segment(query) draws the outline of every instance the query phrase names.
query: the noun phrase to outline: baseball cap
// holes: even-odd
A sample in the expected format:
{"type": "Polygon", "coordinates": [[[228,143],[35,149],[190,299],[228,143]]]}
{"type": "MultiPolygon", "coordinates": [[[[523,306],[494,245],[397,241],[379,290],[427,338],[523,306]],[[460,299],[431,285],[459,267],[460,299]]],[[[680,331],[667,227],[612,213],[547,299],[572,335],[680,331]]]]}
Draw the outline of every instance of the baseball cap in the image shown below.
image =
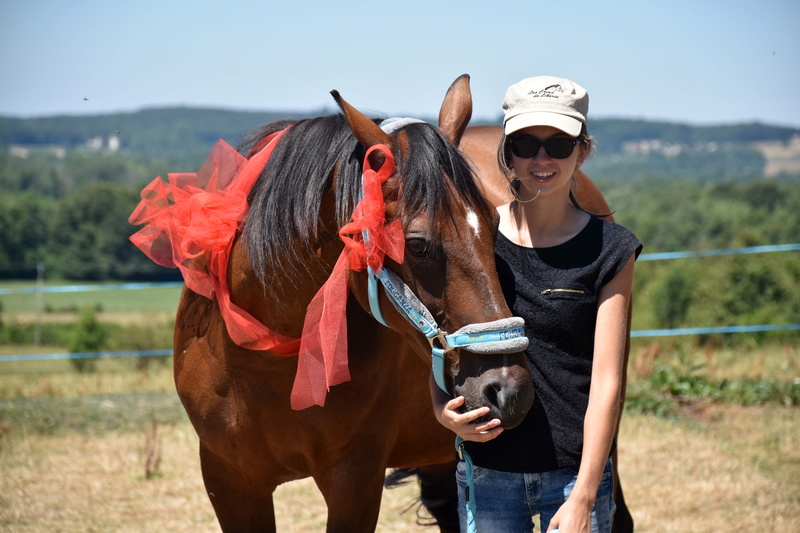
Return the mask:
{"type": "Polygon", "coordinates": [[[580,134],[582,125],[586,124],[589,100],[587,91],[579,85],[567,79],[549,76],[538,76],[525,79],[509,87],[503,100],[504,120],[504,130],[506,135],[531,126],[552,126],[574,137],[580,134]]]}

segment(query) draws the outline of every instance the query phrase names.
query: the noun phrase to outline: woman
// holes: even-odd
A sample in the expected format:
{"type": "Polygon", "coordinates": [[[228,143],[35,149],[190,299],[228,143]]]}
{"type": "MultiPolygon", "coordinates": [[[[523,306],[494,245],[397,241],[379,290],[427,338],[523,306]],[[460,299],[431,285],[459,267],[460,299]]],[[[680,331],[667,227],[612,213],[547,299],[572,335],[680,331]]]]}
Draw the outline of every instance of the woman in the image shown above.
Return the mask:
{"type": "MultiPolygon", "coordinates": [[[[584,88],[566,79],[543,76],[525,79],[509,88],[504,101],[504,134],[498,152],[499,164],[511,181],[516,199],[498,208],[500,222],[496,250],[499,276],[512,314],[524,318],[530,343],[526,352],[536,394],[534,404],[521,426],[505,431],[498,420],[481,421],[490,409],[480,408],[462,414],[463,397],[450,398],[431,383],[436,419],[467,441],[466,447],[474,463],[474,496],[478,531],[532,531],[532,516],[539,514],[542,530],[559,529],[560,533],[599,531],[610,532],[614,508],[610,458],[620,402],[620,387],[635,259],[643,246],[629,230],[583,211],[569,192],[573,174],[591,152],[591,138],[587,133],[588,96],[584,88]]],[[[465,530],[465,467],[462,461],[458,468],[461,527],[465,530]]]]}

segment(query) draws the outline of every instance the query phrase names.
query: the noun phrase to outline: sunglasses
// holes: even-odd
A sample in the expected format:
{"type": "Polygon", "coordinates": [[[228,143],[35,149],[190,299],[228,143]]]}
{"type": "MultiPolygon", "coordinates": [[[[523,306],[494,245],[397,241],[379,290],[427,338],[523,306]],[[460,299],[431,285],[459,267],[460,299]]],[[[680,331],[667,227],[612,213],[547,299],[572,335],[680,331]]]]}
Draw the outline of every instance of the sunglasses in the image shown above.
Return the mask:
{"type": "Polygon", "coordinates": [[[534,158],[538,153],[540,148],[543,146],[548,156],[557,159],[564,159],[569,157],[578,143],[577,139],[572,138],[558,137],[552,138],[542,141],[532,136],[526,135],[521,135],[511,138],[509,141],[512,153],[518,157],[523,158],[534,158]]]}

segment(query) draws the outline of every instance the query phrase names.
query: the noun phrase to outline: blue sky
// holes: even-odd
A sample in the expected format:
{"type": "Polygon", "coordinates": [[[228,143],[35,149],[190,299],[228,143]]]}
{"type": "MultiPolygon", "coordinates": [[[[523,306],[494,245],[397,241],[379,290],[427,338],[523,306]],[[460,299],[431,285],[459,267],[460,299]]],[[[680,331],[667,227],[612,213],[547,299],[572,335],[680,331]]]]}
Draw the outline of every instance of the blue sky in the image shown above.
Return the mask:
{"type": "Polygon", "coordinates": [[[446,89],[460,73],[471,74],[475,118],[498,118],[506,86],[528,76],[547,74],[571,78],[589,89],[590,116],[640,118],[704,124],[724,124],[753,121],[800,127],[800,4],[797,0],[727,1],[709,0],[635,1],[487,1],[398,0],[391,2],[296,0],[267,1],[83,0],[0,0],[0,114],[15,116],[102,113],[171,105],[205,106],[251,110],[333,111],[332,88],[361,110],[378,114],[435,117],[446,89]]]}

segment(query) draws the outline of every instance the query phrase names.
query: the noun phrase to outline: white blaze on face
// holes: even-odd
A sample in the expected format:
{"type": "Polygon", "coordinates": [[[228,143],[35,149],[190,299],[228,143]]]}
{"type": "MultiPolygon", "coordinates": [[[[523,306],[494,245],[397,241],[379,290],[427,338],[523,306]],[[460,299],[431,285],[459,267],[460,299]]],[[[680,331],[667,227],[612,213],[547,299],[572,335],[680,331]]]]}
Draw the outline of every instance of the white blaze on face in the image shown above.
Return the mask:
{"type": "Polygon", "coordinates": [[[466,218],[467,224],[472,227],[475,233],[476,237],[480,237],[480,231],[477,214],[471,210],[468,210],[466,218]]]}

